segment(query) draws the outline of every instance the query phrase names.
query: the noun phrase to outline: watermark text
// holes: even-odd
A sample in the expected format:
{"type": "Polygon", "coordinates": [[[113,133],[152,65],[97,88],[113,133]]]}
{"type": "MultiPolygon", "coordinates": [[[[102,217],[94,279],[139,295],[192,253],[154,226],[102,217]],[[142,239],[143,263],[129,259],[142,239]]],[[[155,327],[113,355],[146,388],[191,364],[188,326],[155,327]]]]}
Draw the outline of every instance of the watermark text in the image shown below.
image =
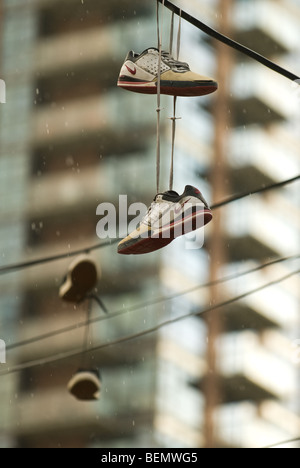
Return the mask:
{"type": "Polygon", "coordinates": [[[123,238],[130,234],[131,239],[145,239],[151,237],[151,239],[170,239],[172,240],[181,236],[185,236],[186,245],[186,249],[198,249],[202,247],[204,243],[204,232],[203,228],[207,221],[207,217],[210,217],[210,211],[200,202],[197,204],[190,202],[189,199],[176,203],[172,203],[161,201],[158,203],[153,203],[149,209],[144,203],[135,203],[128,205],[128,199],[127,195],[119,195],[119,207],[111,203],[103,203],[99,204],[96,211],[96,215],[101,217],[96,226],[96,232],[98,237],[103,240],[108,238],[112,239],[123,238]]]}

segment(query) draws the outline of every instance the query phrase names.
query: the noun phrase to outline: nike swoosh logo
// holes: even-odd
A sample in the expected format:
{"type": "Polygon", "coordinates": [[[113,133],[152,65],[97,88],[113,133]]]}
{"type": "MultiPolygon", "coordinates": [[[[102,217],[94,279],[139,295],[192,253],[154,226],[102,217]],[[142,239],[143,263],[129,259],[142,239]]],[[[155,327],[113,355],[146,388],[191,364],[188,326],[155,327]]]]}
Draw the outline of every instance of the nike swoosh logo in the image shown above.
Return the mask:
{"type": "Polygon", "coordinates": [[[136,70],[135,66],[134,69],[131,68],[127,65],[125,65],[125,66],[129,72],[133,75],[136,75],[137,70],[136,70]]]}
{"type": "Polygon", "coordinates": [[[175,211],[175,214],[177,214],[181,211],[185,204],[186,204],[192,199],[190,199],[186,200],[182,205],[181,203],[180,207],[176,207],[174,211],[175,211]]]}

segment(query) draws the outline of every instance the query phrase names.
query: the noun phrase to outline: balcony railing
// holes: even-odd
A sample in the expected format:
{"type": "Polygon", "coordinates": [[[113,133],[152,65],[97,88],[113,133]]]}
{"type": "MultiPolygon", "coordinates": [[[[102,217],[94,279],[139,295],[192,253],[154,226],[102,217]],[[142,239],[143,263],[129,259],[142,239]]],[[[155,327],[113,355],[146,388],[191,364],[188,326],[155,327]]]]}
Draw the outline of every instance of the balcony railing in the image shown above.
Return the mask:
{"type": "Polygon", "coordinates": [[[236,35],[238,41],[267,56],[277,55],[294,49],[298,40],[299,28],[297,18],[292,10],[288,8],[288,2],[275,2],[268,0],[253,0],[250,2],[236,2],[236,6],[234,10],[234,20],[235,24],[239,25],[236,35]]]}
{"type": "Polygon", "coordinates": [[[249,402],[244,402],[220,407],[217,412],[216,421],[218,431],[222,438],[222,441],[234,447],[257,448],[261,448],[272,444],[276,441],[282,441],[297,437],[299,433],[299,419],[292,413],[276,402],[271,401],[267,401],[260,404],[258,412],[257,406],[249,402]]]}
{"type": "Polygon", "coordinates": [[[249,382],[248,389],[252,388],[252,391],[247,394],[247,388],[232,388],[235,392],[243,394],[243,400],[252,399],[257,395],[260,400],[262,391],[266,393],[266,399],[268,393],[275,398],[288,398],[295,394],[297,386],[297,378],[294,370],[293,363],[285,360],[271,352],[264,346],[260,343],[259,338],[255,333],[248,332],[223,336],[220,341],[220,354],[222,358],[220,361],[220,370],[225,378],[230,378],[237,376],[249,382]]]}

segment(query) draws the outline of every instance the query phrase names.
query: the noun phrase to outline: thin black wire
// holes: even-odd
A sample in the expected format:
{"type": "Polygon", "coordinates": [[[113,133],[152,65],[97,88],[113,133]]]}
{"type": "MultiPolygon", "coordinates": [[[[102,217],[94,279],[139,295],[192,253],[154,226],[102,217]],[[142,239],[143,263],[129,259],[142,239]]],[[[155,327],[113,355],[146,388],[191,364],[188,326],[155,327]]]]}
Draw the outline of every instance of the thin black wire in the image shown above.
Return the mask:
{"type": "MultiPolygon", "coordinates": [[[[21,263],[4,266],[0,267],[0,276],[6,274],[20,270],[40,265],[51,262],[73,257],[82,254],[86,253],[113,245],[121,240],[119,239],[114,239],[100,244],[99,244],[70,252],[65,253],[54,256],[47,257],[25,262],[21,263]]],[[[300,174],[294,177],[277,183],[271,184],[254,190],[236,195],[218,203],[212,205],[210,209],[214,210],[249,196],[265,192],[270,190],[277,189],[292,183],[300,179],[300,174]]]]}
{"type": "Polygon", "coordinates": [[[168,0],[157,0],[161,3],[164,1],[165,7],[167,8],[179,16],[181,13],[181,17],[211,37],[244,54],[260,63],[268,68],[285,77],[292,81],[300,80],[299,76],[298,76],[291,72],[276,64],[263,56],[239,43],[218,32],[204,23],[194,17],[183,10],[180,9],[168,0]]]}
{"type": "Polygon", "coordinates": [[[42,258],[20,263],[0,267],[0,276],[9,273],[39,265],[73,257],[82,254],[87,254],[95,250],[107,247],[119,242],[119,239],[112,239],[112,240],[84,248],[52,256],[42,258]]]}
{"type": "MultiPolygon", "coordinates": [[[[283,262],[300,258],[300,254],[279,258],[265,264],[263,264],[249,270],[236,274],[229,275],[223,278],[192,287],[184,291],[178,293],[137,304],[129,308],[120,310],[103,317],[104,316],[97,317],[88,321],[82,322],[41,335],[25,340],[14,343],[6,346],[7,351],[13,349],[57,336],[61,334],[67,333],[97,322],[118,317],[127,313],[134,312],[144,308],[173,300],[201,289],[207,288],[234,280],[269,267],[283,262]]],[[[108,312],[105,308],[106,314],[108,312]]]]}
{"type": "Polygon", "coordinates": [[[250,192],[245,192],[229,198],[221,202],[215,204],[211,206],[212,211],[213,210],[222,207],[231,203],[252,195],[275,189],[277,189],[292,183],[300,179],[300,175],[294,177],[287,180],[281,182],[268,185],[258,189],[255,189],[250,192]]]}
{"type": "Polygon", "coordinates": [[[291,443],[300,442],[300,437],[298,438],[290,439],[285,441],[270,445],[266,447],[262,447],[265,449],[274,448],[281,445],[286,445],[291,443]]]}
{"type": "MultiPolygon", "coordinates": [[[[219,33],[177,7],[167,0],[157,0],[178,15],[181,14],[181,17],[212,37],[245,54],[269,68],[287,78],[294,81],[300,78],[298,76],[284,69],[257,53],[219,33]]],[[[280,282],[281,282],[300,272],[300,269],[284,277],[224,302],[213,306],[201,312],[189,314],[172,319],[136,334],[121,338],[112,342],[101,345],[88,350],[88,352],[110,346],[141,337],[154,332],[161,328],[192,316],[197,316],[214,309],[219,308],[232,303],[280,282]]],[[[49,262],[63,259],[111,245],[115,242],[110,242],[70,253],[55,256],[0,268],[0,274],[49,262]]],[[[46,359],[34,361],[20,366],[16,366],[8,371],[0,374],[3,375],[37,365],[41,365],[81,354],[82,350],[81,351],[64,353],[46,359]]],[[[212,209],[218,208],[232,202],[253,194],[258,193],[285,185],[285,183],[281,183],[248,193],[233,197],[220,203],[215,204],[212,209]]],[[[267,447],[269,448],[288,443],[299,441],[299,438],[287,441],[267,447]]],[[[289,181],[290,182],[299,179],[299,176],[289,181]]]]}
{"type": "MultiPolygon", "coordinates": [[[[168,320],[143,331],[130,335],[99,345],[90,348],[87,352],[91,352],[113,346],[142,337],[155,332],[167,326],[172,325],[188,318],[196,317],[204,314],[216,309],[224,307],[241,300],[253,294],[261,291],[267,288],[280,283],[290,278],[295,275],[300,273],[300,270],[296,270],[278,279],[235,297],[220,303],[216,304],[205,309],[200,312],[190,312],[192,313],[182,315],[173,319],[168,320]]],[[[43,365],[77,356],[83,353],[82,349],[78,350],[70,351],[50,356],[47,358],[39,359],[20,364],[12,367],[3,372],[0,372],[0,376],[2,376],[17,372],[30,368],[43,365]]]]}
{"type": "Polygon", "coordinates": [[[89,348],[89,346],[91,342],[91,329],[90,324],[92,309],[92,298],[87,299],[87,318],[86,322],[87,324],[84,331],[83,346],[83,350],[81,358],[81,368],[83,369],[86,367],[87,363],[87,352],[89,348]]]}

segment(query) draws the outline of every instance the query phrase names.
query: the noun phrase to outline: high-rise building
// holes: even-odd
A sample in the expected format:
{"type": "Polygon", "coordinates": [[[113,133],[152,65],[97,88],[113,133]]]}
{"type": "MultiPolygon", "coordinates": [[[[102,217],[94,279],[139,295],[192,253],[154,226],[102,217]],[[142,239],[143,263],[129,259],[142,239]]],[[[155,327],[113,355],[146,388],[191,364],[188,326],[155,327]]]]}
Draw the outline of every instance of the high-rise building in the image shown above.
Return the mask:
{"type": "MultiPolygon", "coordinates": [[[[135,202],[151,203],[156,191],[156,97],[127,92],[116,87],[119,71],[129,49],[139,52],[157,43],[156,2],[87,0],[1,0],[0,4],[1,20],[0,78],[6,83],[6,103],[0,104],[0,267],[48,258],[52,260],[0,272],[0,337],[6,344],[6,365],[0,363],[0,445],[8,447],[259,447],[299,437],[299,352],[300,329],[299,306],[299,279],[296,275],[222,307],[213,307],[299,270],[299,259],[286,260],[244,276],[240,274],[263,264],[299,253],[299,182],[274,190],[241,199],[214,211],[214,218],[201,236],[178,239],[161,251],[143,256],[118,256],[116,243],[102,248],[95,229],[100,218],[95,212],[101,203],[112,203],[116,208],[116,233],[112,225],[110,235],[119,237],[119,214],[135,202]],[[59,299],[58,290],[76,251],[87,251],[101,270],[97,292],[110,312],[106,317],[94,302],[89,331],[91,352],[82,354],[89,303],[71,305],[59,299]],[[101,399],[94,403],[77,401],[66,390],[71,376],[83,365],[100,368],[102,383],[101,399]],[[209,287],[196,287],[230,275],[237,278],[209,287]]],[[[197,186],[211,203],[299,175],[300,158],[298,141],[299,97],[297,85],[212,39],[182,19],[180,39],[180,59],[189,63],[194,71],[219,79],[219,92],[204,98],[178,98],[175,149],[174,189],[181,193],[187,183],[197,186]]],[[[300,5],[292,0],[269,1],[187,0],[175,3],[206,23],[298,74],[300,5]]],[[[171,151],[172,97],[163,96],[161,118],[161,188],[167,190],[171,151]]],[[[159,7],[163,47],[169,48],[171,12],[159,7]]],[[[174,51],[179,20],[174,18],[174,51]]]]}

